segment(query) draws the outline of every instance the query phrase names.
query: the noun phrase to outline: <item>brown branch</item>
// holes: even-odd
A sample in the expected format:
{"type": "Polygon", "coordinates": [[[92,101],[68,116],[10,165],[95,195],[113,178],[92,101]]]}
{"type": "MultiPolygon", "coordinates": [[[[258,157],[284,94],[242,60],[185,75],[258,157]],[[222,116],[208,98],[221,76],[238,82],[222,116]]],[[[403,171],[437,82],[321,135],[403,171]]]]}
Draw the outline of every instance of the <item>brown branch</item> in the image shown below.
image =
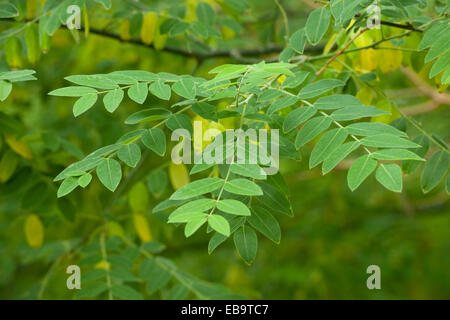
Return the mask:
{"type": "Polygon", "coordinates": [[[365,27],[358,32],[345,46],[329,59],[326,63],[316,74],[317,75],[321,74],[328,66],[330,64],[350,46],[359,36],[368,30],[369,30],[369,27],[365,27]]]}

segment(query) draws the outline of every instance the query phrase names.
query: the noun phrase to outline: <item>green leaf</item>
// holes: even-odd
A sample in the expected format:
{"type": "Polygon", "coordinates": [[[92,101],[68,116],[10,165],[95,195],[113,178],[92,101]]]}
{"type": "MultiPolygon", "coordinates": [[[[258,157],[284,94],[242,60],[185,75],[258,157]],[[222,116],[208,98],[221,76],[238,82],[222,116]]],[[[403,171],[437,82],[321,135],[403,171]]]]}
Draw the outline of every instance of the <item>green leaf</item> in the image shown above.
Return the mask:
{"type": "Polygon", "coordinates": [[[3,80],[0,80],[0,101],[4,101],[8,97],[12,90],[12,86],[11,82],[3,80]]]}
{"type": "Polygon", "coordinates": [[[143,132],[142,137],[141,139],[144,145],[160,156],[164,155],[166,151],[166,141],[164,133],[161,129],[157,128],[152,128],[143,132]]]}
{"type": "Polygon", "coordinates": [[[364,106],[348,106],[333,112],[331,115],[332,118],[337,121],[345,121],[357,119],[366,117],[370,117],[388,114],[390,114],[389,112],[382,110],[376,108],[371,106],[364,106]]]}
{"type": "Polygon", "coordinates": [[[123,269],[114,269],[109,271],[111,278],[126,282],[140,282],[140,279],[134,275],[134,274],[127,270],[123,269]]]}
{"type": "Polygon", "coordinates": [[[180,96],[185,98],[188,99],[194,99],[196,95],[196,93],[195,84],[193,80],[184,78],[178,81],[172,85],[172,90],[180,96]]]}
{"type": "Polygon", "coordinates": [[[306,79],[309,75],[310,73],[307,71],[298,71],[294,73],[294,76],[290,76],[286,78],[283,82],[281,86],[283,88],[295,88],[301,85],[306,79]]]}
{"type": "Polygon", "coordinates": [[[114,112],[120,104],[123,99],[124,95],[124,91],[121,89],[115,89],[113,90],[108,92],[103,98],[103,102],[105,107],[108,112],[114,112]]]}
{"type": "Polygon", "coordinates": [[[304,54],[303,53],[307,38],[306,36],[305,29],[303,28],[298,30],[290,37],[289,42],[290,47],[300,54],[304,54]]]}
{"type": "Polygon", "coordinates": [[[424,168],[422,172],[420,184],[421,183],[422,190],[426,193],[430,191],[438,185],[440,181],[444,178],[448,170],[450,161],[450,157],[448,153],[442,150],[434,153],[426,163],[424,168]]]}
{"type": "Polygon", "coordinates": [[[72,76],[68,76],[64,78],[68,81],[69,81],[78,85],[108,90],[118,88],[118,85],[113,81],[102,75],[74,75],[72,76]]]}
{"type": "Polygon", "coordinates": [[[217,204],[217,208],[222,211],[229,214],[245,216],[249,216],[251,215],[250,211],[245,204],[244,204],[240,201],[236,200],[229,199],[225,200],[220,200],[217,204]]]}
{"type": "Polygon", "coordinates": [[[169,218],[168,223],[187,223],[191,221],[197,220],[208,217],[208,214],[202,212],[192,211],[186,211],[184,212],[180,212],[174,216],[172,214],[169,218]]]}
{"type": "Polygon", "coordinates": [[[213,8],[208,4],[204,2],[200,2],[196,8],[196,14],[198,21],[206,25],[213,26],[215,23],[216,18],[216,14],[213,8]]]}
{"type": "Polygon", "coordinates": [[[75,296],[76,298],[80,299],[89,297],[90,298],[96,297],[105,292],[108,288],[105,282],[97,282],[95,283],[89,284],[85,286],[82,286],[81,290],[76,293],[75,296]]]}
{"type": "MultiPolygon", "coordinates": [[[[426,155],[429,149],[429,140],[425,135],[421,135],[416,137],[413,141],[414,142],[420,145],[421,145],[421,147],[414,150],[417,155],[424,158],[426,155]]],[[[418,168],[421,163],[420,161],[407,160],[402,162],[402,171],[406,174],[410,174],[412,173],[418,168]]]]}
{"type": "Polygon", "coordinates": [[[314,45],[318,43],[322,39],[326,32],[328,28],[330,21],[330,10],[324,6],[320,8],[316,9],[311,13],[309,15],[305,26],[306,34],[310,42],[314,45]]]}
{"type": "Polygon", "coordinates": [[[353,191],[374,171],[377,165],[377,161],[373,159],[370,155],[365,155],[360,157],[354,161],[349,170],[347,176],[347,180],[349,188],[353,191]]]}
{"type": "Polygon", "coordinates": [[[68,177],[62,182],[57,192],[57,197],[59,198],[64,196],[68,194],[73,191],[77,186],[78,188],[78,179],[74,177],[68,177]]]}
{"type": "Polygon", "coordinates": [[[320,95],[326,92],[338,87],[342,87],[345,83],[340,80],[334,79],[323,79],[316,82],[308,84],[304,88],[300,90],[299,94],[299,98],[304,99],[312,98],[320,95]]]}
{"type": "Polygon", "coordinates": [[[97,90],[93,88],[88,87],[74,86],[71,86],[67,87],[61,88],[51,91],[48,95],[57,96],[76,97],[80,97],[85,96],[89,94],[96,94],[97,90]]]}
{"type": "Polygon", "coordinates": [[[194,104],[193,103],[191,110],[203,118],[208,120],[215,121],[217,122],[218,118],[217,119],[216,107],[213,105],[209,104],[205,102],[199,102],[194,104]]]}
{"type": "Polygon", "coordinates": [[[304,122],[311,118],[317,111],[314,107],[308,106],[304,106],[295,109],[291,112],[288,115],[285,119],[283,123],[283,130],[286,134],[287,133],[291,131],[304,122]]]}
{"type": "Polygon", "coordinates": [[[204,217],[190,220],[185,226],[185,228],[184,233],[186,238],[189,237],[197,231],[207,220],[207,216],[204,217]]]}
{"type": "Polygon", "coordinates": [[[139,276],[143,279],[147,281],[147,291],[151,294],[164,287],[170,281],[171,277],[171,273],[168,269],[164,267],[159,258],[148,257],[140,263],[139,272],[139,276]]]}
{"type": "Polygon", "coordinates": [[[167,120],[166,125],[169,129],[173,131],[180,128],[188,130],[192,135],[193,129],[193,127],[191,121],[189,117],[183,114],[174,114],[167,120]]]}
{"type": "Polygon", "coordinates": [[[265,180],[266,178],[266,174],[265,172],[259,165],[255,164],[236,163],[232,163],[229,168],[231,172],[242,176],[260,180],[265,180]]]}
{"type": "Polygon", "coordinates": [[[116,160],[108,158],[103,160],[97,167],[96,172],[99,179],[104,186],[111,191],[114,192],[118,185],[122,177],[122,173],[120,164],[116,160]]]}
{"type": "Polygon", "coordinates": [[[141,151],[138,145],[133,143],[132,143],[125,145],[119,149],[117,154],[118,158],[126,164],[131,167],[135,167],[139,161],[141,157],[141,151]]]}
{"type": "Polygon", "coordinates": [[[328,117],[323,116],[319,116],[310,120],[301,128],[296,137],[295,144],[296,149],[298,149],[313,139],[328,128],[331,124],[332,120],[328,117]]]}
{"type": "Polygon", "coordinates": [[[233,237],[236,248],[240,256],[248,265],[252,264],[257,254],[258,242],[257,236],[255,232],[250,226],[244,225],[235,232],[233,237]]]}
{"type": "Polygon", "coordinates": [[[402,149],[385,149],[381,150],[378,150],[372,154],[373,158],[380,160],[413,160],[424,161],[426,160],[422,158],[416,154],[408,150],[402,149]]]}
{"type": "Polygon", "coordinates": [[[325,133],[314,148],[311,154],[309,161],[309,165],[310,169],[315,167],[323,161],[337,148],[344,142],[348,135],[348,134],[345,128],[335,128],[325,133]]]}
{"type": "Polygon", "coordinates": [[[142,110],[131,115],[125,120],[125,124],[135,124],[152,121],[161,120],[168,118],[171,114],[172,113],[168,110],[163,108],[152,108],[148,109],[142,110]]]}
{"type": "Polygon", "coordinates": [[[230,226],[227,220],[223,217],[219,215],[215,214],[208,216],[208,224],[212,229],[221,234],[227,237],[230,235],[230,226]]]}
{"type": "Polygon", "coordinates": [[[402,175],[401,168],[396,164],[385,164],[381,163],[376,172],[376,179],[384,186],[389,190],[396,192],[401,192],[402,188],[402,175]]]}
{"type": "Polygon", "coordinates": [[[247,220],[251,226],[261,233],[269,239],[278,244],[280,243],[281,237],[281,230],[278,222],[269,211],[262,207],[258,206],[254,206],[252,209],[252,214],[247,220]]]}
{"type": "Polygon", "coordinates": [[[295,96],[288,96],[280,99],[271,104],[267,111],[267,114],[270,115],[274,113],[275,112],[290,106],[298,101],[298,98],[295,96]]]}
{"type": "Polygon", "coordinates": [[[359,123],[354,123],[347,126],[346,128],[349,133],[358,136],[369,136],[379,134],[389,134],[398,136],[402,136],[407,137],[406,133],[390,125],[385,124],[381,123],[371,122],[357,122],[359,123]]]}
{"type": "Polygon", "coordinates": [[[87,174],[84,174],[78,178],[78,184],[83,188],[85,188],[90,183],[92,179],[92,175],[89,173],[85,173],[87,174]]]}
{"type": "Polygon", "coordinates": [[[421,146],[417,144],[403,138],[390,134],[376,134],[378,135],[369,136],[362,139],[361,142],[365,146],[381,148],[416,148],[421,146]]]}
{"type": "Polygon", "coordinates": [[[292,208],[290,202],[286,197],[280,190],[273,186],[269,184],[265,183],[259,183],[259,185],[263,191],[263,195],[257,197],[257,200],[266,207],[274,212],[278,212],[289,216],[293,216],[292,208]]]}
{"type": "Polygon", "coordinates": [[[206,178],[204,179],[198,180],[190,183],[182,187],[172,194],[170,198],[172,200],[183,200],[187,199],[215,191],[222,186],[224,181],[219,178],[206,178]]]}
{"type": "Polygon", "coordinates": [[[117,285],[119,284],[112,286],[111,291],[113,295],[121,299],[126,300],[143,300],[143,296],[141,294],[131,287],[124,285],[117,285]]]}
{"type": "Polygon", "coordinates": [[[353,142],[348,142],[341,145],[332,151],[329,155],[324,161],[322,165],[322,174],[325,174],[324,175],[330,171],[344,159],[352,152],[357,149],[360,145],[361,144],[357,141],[351,141],[353,142]]]}
{"type": "Polygon", "coordinates": [[[80,115],[88,110],[96,103],[98,96],[97,94],[89,94],[79,98],[75,103],[73,107],[73,113],[75,117],[79,116],[80,115]]]}
{"type": "Polygon", "coordinates": [[[171,96],[171,89],[169,85],[160,80],[159,80],[150,84],[149,89],[150,92],[157,97],[163,100],[169,100],[171,96]]]}
{"type": "Polygon", "coordinates": [[[166,300],[183,300],[187,298],[189,293],[189,288],[185,286],[185,285],[181,283],[176,283],[171,289],[166,292],[163,293],[163,299],[166,300]]]}
{"type": "Polygon", "coordinates": [[[149,90],[147,84],[148,83],[139,82],[129,88],[128,90],[128,94],[129,98],[136,102],[140,104],[144,103],[147,97],[149,90]]]}
{"type": "Polygon", "coordinates": [[[319,98],[314,104],[317,109],[326,110],[331,110],[338,109],[346,107],[355,106],[363,106],[362,102],[355,97],[351,95],[345,94],[334,94],[336,95],[327,96],[319,98]]]}
{"type": "Polygon", "coordinates": [[[262,189],[256,184],[253,182],[249,180],[245,179],[234,179],[226,182],[224,189],[226,191],[234,194],[250,196],[255,196],[262,195],[263,193],[262,189]]]}
{"type": "Polygon", "coordinates": [[[19,15],[19,11],[18,10],[13,4],[6,2],[2,3],[0,3],[0,18],[11,18],[15,17],[19,15]]]}

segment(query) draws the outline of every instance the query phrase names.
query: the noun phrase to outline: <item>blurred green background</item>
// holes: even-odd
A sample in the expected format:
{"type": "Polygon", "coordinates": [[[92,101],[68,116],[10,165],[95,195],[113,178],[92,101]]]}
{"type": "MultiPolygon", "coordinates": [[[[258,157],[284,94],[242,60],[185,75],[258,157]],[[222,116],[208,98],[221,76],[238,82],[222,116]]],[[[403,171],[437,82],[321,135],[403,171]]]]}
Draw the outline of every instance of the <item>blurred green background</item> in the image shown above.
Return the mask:
{"type": "MultiPolygon", "coordinates": [[[[419,172],[405,178],[403,193],[395,194],[381,187],[372,175],[355,193],[348,190],[345,170],[336,170],[323,177],[319,169],[307,170],[307,148],[302,162],[282,161],[281,168],[290,189],[295,217],[277,216],[283,234],[279,246],[260,236],[257,258],[252,266],[246,266],[239,258],[230,239],[209,256],[206,249],[209,238],[201,232],[186,240],[182,228],[169,225],[151,213],[151,208],[171,194],[170,187],[158,199],[150,195],[150,206],[146,213],[153,237],[167,246],[165,254],[185,270],[203,279],[223,284],[235,292],[250,298],[267,299],[450,299],[450,205],[446,194],[439,189],[424,196],[419,185],[419,172]],[[366,285],[368,265],[378,265],[381,269],[381,290],[368,290],[366,285]]],[[[68,85],[63,79],[67,75],[103,73],[127,69],[134,69],[209,77],[207,70],[233,59],[209,59],[199,64],[196,60],[92,35],[76,44],[67,30],[59,30],[53,38],[51,50],[34,67],[38,81],[15,84],[11,96],[0,104],[0,112],[16,119],[23,135],[22,140],[31,148],[32,160],[21,159],[15,175],[6,183],[0,185],[0,299],[37,298],[44,282],[46,291],[39,297],[48,299],[71,298],[72,294],[66,287],[65,265],[77,262],[74,255],[54,263],[54,259],[70,239],[77,239],[90,231],[95,220],[111,200],[111,194],[96,181],[86,190],[76,192],[73,197],[76,215],[75,222],[66,222],[55,205],[57,186],[50,181],[65,167],[76,160],[77,152],[87,154],[100,147],[112,143],[130,128],[122,123],[126,117],[142,107],[127,100],[113,115],[98,106],[76,120],[72,114],[73,100],[47,96],[48,91],[68,85]],[[48,180],[49,190],[42,194],[45,204],[36,209],[45,226],[44,246],[34,250],[27,245],[23,230],[24,218],[31,212],[23,208],[24,187],[42,178],[48,180]],[[55,151],[48,148],[42,138],[42,132],[67,140],[70,145],[55,151]]],[[[397,89],[414,89],[399,70],[380,77],[380,82],[399,106],[405,107],[422,102],[425,97],[405,97],[397,94],[397,89]]],[[[415,116],[425,127],[448,140],[450,111],[446,105],[433,111],[415,116]]],[[[238,43],[264,41],[282,42],[282,37],[273,36],[271,27],[263,24],[242,34],[238,43]]],[[[133,230],[126,198],[119,198],[109,214],[122,216],[121,224],[126,231],[133,230]]],[[[142,180],[154,168],[163,164],[165,159],[149,157],[131,182],[142,180]]],[[[309,6],[291,4],[298,14],[292,22],[293,26],[303,25],[309,6]]],[[[155,106],[160,102],[152,96],[144,105],[155,106]]],[[[271,11],[275,8],[267,1],[261,10],[271,11]]],[[[3,57],[0,61],[0,70],[9,70],[3,57]]],[[[0,153],[8,147],[3,139],[0,143],[0,153]]]]}

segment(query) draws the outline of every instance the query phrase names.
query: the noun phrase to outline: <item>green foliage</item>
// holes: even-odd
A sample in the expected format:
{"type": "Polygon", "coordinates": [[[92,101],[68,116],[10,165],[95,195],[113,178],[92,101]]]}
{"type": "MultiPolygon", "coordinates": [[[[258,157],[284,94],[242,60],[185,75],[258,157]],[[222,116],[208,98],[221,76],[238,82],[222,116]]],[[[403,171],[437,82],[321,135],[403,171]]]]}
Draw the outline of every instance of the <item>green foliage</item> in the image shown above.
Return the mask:
{"type": "MultiPolygon", "coordinates": [[[[381,192],[370,183],[378,180],[391,198],[402,192],[403,202],[412,185],[440,199],[449,195],[449,150],[445,141],[427,130],[441,132],[445,111],[433,110],[441,118],[436,130],[423,119],[416,120],[414,110],[397,105],[411,103],[412,98],[395,97],[399,89],[414,90],[405,75],[437,105],[449,103],[446,87],[450,80],[448,5],[439,0],[426,6],[424,1],[382,1],[382,27],[368,30],[371,19],[365,9],[372,2],[332,0],[314,5],[302,18],[287,17],[281,4],[281,16],[267,24],[263,18],[273,14],[274,3],[251,1],[176,1],[169,3],[147,1],[73,0],[58,1],[48,0],[43,5],[33,1],[0,2],[0,62],[0,175],[2,208],[9,215],[1,218],[2,228],[19,225],[9,212],[22,214],[27,249],[33,249],[34,260],[53,265],[33,297],[43,298],[46,283],[59,263],[73,260],[83,268],[83,288],[73,295],[77,298],[142,299],[151,297],[216,299],[239,297],[227,289],[192,276],[172,262],[173,255],[162,256],[165,246],[153,238],[173,244],[174,229],[182,225],[186,244],[208,241],[207,253],[221,257],[230,243],[247,266],[257,261],[258,247],[276,243],[282,252],[285,222],[305,217],[299,199],[315,192],[307,187],[292,189],[294,179],[335,172],[321,179],[331,191],[342,180],[340,170],[345,168],[348,187],[354,197],[381,192]],[[211,141],[203,140],[189,151],[212,155],[216,141],[225,136],[225,129],[267,129],[269,136],[279,132],[280,172],[272,176],[263,171],[269,166],[259,158],[257,163],[224,162],[226,155],[215,154],[215,163],[170,164],[174,143],[166,138],[174,131],[182,128],[195,135],[193,120],[201,120],[202,130],[215,129],[219,132],[211,141]],[[68,4],[83,8],[82,30],[68,30],[68,4]],[[145,47],[142,52],[121,43],[115,47],[100,40],[102,36],[145,47]],[[22,97],[28,93],[33,97],[23,109],[22,97]],[[63,108],[71,102],[74,121],[63,108]],[[69,237],[58,231],[68,229],[69,237]],[[82,150],[97,149],[85,155],[82,150]]],[[[17,270],[8,253],[0,270],[17,270]]],[[[247,136],[244,142],[249,146],[263,144],[247,136]]],[[[298,3],[286,3],[295,12],[304,10],[298,3]]],[[[342,207],[348,195],[341,195],[336,208],[342,207]]],[[[2,238],[0,253],[8,251],[2,238]]]]}

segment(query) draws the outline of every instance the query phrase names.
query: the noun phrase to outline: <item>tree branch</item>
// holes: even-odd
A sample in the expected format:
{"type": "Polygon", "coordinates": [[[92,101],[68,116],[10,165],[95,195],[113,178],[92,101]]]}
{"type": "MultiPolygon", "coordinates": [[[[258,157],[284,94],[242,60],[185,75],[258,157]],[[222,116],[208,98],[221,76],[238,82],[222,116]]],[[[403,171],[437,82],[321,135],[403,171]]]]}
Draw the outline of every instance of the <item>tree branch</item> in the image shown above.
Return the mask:
{"type": "Polygon", "coordinates": [[[410,24],[404,25],[382,20],[381,22],[380,20],[381,25],[384,25],[394,27],[396,28],[408,30],[418,32],[423,32],[423,30],[416,28],[410,24]]]}

